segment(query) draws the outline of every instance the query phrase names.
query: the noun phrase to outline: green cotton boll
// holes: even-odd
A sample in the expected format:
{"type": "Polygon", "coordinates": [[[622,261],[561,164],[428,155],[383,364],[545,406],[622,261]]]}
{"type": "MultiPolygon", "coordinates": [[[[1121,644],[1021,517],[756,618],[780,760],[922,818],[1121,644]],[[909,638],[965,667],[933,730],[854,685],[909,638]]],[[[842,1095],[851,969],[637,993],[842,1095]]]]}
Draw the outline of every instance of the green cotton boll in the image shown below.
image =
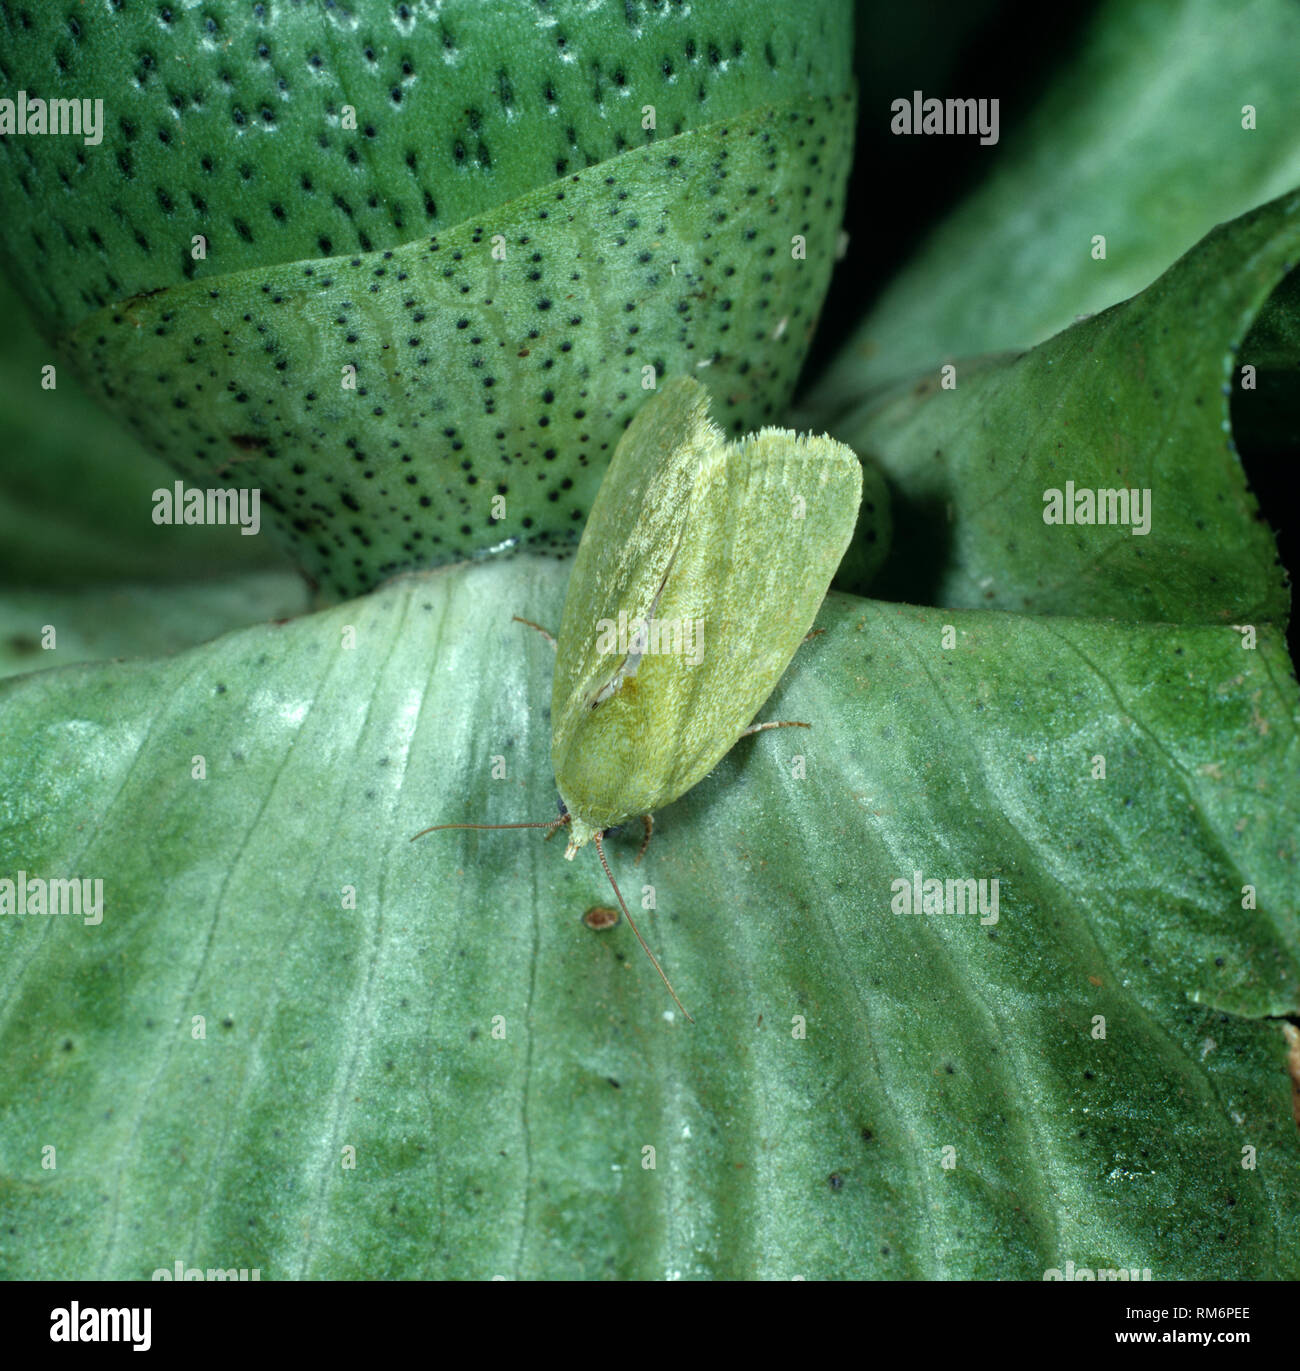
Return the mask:
{"type": "Polygon", "coordinates": [[[737,435],[781,417],[806,355],[833,264],[853,137],[852,5],[820,0],[790,10],[730,0],[699,8],[558,0],[543,12],[528,6],[449,0],[434,13],[372,0],[327,13],[270,0],[229,14],[174,6],[74,14],[36,6],[5,36],[11,86],[68,97],[105,92],[99,136],[0,139],[0,260],[64,360],[143,442],[196,486],[260,489],[266,530],[329,593],[351,596],[400,571],[504,550],[572,547],[618,439],[650,388],[677,374],[706,380],[717,399],[718,420],[737,435]]]}
{"type": "MultiPolygon", "coordinates": [[[[438,5],[400,6],[389,0],[353,0],[345,7],[251,0],[246,4],[11,5],[0,15],[6,96],[103,97],[97,144],[76,136],[0,138],[0,260],[46,327],[61,333],[93,311],[142,292],[281,263],[379,252],[448,229],[555,180],[631,150],[784,100],[848,93],[852,88],[852,7],[847,0],[806,0],[796,7],[713,0],[706,6],[552,0],[544,7],[512,0],[441,0],[438,5]],[[207,257],[192,256],[191,235],[207,236],[207,257]],[[655,110],[654,129],[643,128],[646,104],[655,110]]],[[[842,149],[809,147],[811,170],[834,165],[842,149]]]]}
{"type": "Polygon", "coordinates": [[[94,314],[73,331],[68,350],[76,369],[141,438],[195,482],[259,487],[273,526],[299,564],[337,594],[355,594],[402,570],[520,545],[542,550],[575,542],[616,442],[640,404],[665,376],[706,377],[724,427],[739,435],[779,416],[795,383],[831,269],[840,209],[838,194],[814,206],[793,169],[817,140],[848,145],[853,102],[846,98],[774,106],[641,149],[533,192],[435,238],[347,260],[290,264],[136,298],[94,314]]]}

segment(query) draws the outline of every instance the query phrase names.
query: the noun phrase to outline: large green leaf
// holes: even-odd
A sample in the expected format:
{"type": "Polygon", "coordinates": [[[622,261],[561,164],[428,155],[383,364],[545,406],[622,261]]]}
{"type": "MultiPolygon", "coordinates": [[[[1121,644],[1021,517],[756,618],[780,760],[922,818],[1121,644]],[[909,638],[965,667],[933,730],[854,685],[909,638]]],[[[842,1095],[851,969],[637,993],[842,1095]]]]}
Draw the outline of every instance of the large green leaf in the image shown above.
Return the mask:
{"type": "MultiPolygon", "coordinates": [[[[1000,145],[988,148],[989,171],[965,203],[931,233],[907,268],[892,280],[818,387],[817,409],[830,413],[860,399],[865,390],[939,361],[1036,344],[1083,314],[1100,311],[1140,291],[1216,225],[1300,184],[1300,90],[1294,59],[1300,48],[1300,7],[1291,0],[1110,0],[1100,8],[1082,44],[1024,125],[1002,125],[1000,145]],[[1107,237],[1105,260],[1092,255],[1094,234],[1107,237]],[[1255,128],[1242,127],[1246,105],[1255,109],[1255,128]]],[[[930,87],[925,95],[972,96],[998,93],[930,87]]],[[[910,96],[910,84],[890,96],[910,96]]]]}
{"type": "Polygon", "coordinates": [[[0,676],[106,658],[159,655],[200,643],[229,630],[255,622],[287,618],[303,612],[309,605],[309,589],[297,572],[265,571],[215,577],[205,581],[158,584],[122,582],[74,590],[10,590],[0,598],[0,676]]]}
{"type": "Polygon", "coordinates": [[[519,560],[404,578],[378,594],[284,626],[250,628],[165,662],[72,667],[0,685],[4,732],[29,740],[0,760],[0,871],[104,879],[104,917],[5,916],[0,1064],[0,1260],[5,1276],[146,1276],[158,1266],[258,1267],[265,1277],[1041,1276],[1051,1266],[1149,1267],[1156,1278],[1296,1277],[1300,1158],[1279,1016],[1298,1006],[1296,690],[1272,630],[1249,652],[1232,628],[1148,626],[909,608],[834,596],[765,713],[815,726],[744,740],[705,781],[664,812],[642,868],[632,866],[638,833],[609,845],[615,869],[636,907],[654,886],[643,926],[699,1025],[681,1022],[625,927],[594,933],[581,915],[610,896],[595,860],[570,862],[533,832],[410,834],[433,821],[545,819],[556,811],[547,761],[550,647],[510,615],[558,623],[567,568],[519,560]],[[893,884],[914,874],[1000,881],[998,918],[892,912],[893,884]]]}
{"type": "Polygon", "coordinates": [[[1271,536],[1246,485],[1232,432],[1230,401],[1248,363],[1294,388],[1300,369],[1294,284],[1287,279],[1270,307],[1259,313],[1300,255],[1300,192],[1293,192],[1217,229],[1136,298],[1075,325],[1023,355],[1003,355],[955,363],[947,390],[941,369],[874,394],[832,426],[836,436],[879,462],[890,483],[899,534],[882,593],[942,604],[1154,620],[1241,623],[1286,619],[1290,593],[1271,536]],[[1075,489],[1140,491],[1148,525],[1047,523],[1047,491],[1065,492],[1069,481],[1075,489]]]}

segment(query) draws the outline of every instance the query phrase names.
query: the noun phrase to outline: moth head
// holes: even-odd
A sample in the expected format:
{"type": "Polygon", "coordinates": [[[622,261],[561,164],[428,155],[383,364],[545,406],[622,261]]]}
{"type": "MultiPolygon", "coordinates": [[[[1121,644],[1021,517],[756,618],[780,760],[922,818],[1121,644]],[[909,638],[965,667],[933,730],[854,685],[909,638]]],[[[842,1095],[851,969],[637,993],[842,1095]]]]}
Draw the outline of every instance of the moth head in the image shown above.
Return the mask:
{"type": "Polygon", "coordinates": [[[566,859],[572,860],[578,851],[594,839],[603,830],[570,813],[569,822],[569,836],[565,854],[566,859]]]}

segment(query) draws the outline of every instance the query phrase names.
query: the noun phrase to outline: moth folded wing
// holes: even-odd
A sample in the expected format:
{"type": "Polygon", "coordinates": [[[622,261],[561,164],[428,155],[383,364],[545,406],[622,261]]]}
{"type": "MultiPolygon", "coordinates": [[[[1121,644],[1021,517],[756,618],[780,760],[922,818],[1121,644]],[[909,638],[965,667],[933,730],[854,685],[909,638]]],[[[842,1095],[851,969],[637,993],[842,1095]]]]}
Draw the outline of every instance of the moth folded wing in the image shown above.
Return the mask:
{"type": "Polygon", "coordinates": [[[717,452],[703,464],[691,497],[686,531],[656,609],[662,637],[678,624],[691,651],[650,654],[640,663],[638,682],[647,713],[659,735],[672,740],[671,758],[660,763],[664,804],[686,791],[711,770],[760,711],[812,625],[853,532],[861,495],[861,466],[850,449],[827,438],[800,437],[788,431],[768,429],[717,452]]]}
{"type": "Polygon", "coordinates": [[[618,822],[653,808],[659,801],[655,761],[646,759],[646,739],[655,735],[651,712],[636,680],[641,653],[630,648],[629,637],[651,618],[686,532],[692,492],[704,456],[725,446],[725,436],[708,421],[708,391],[689,378],[674,380],[642,408],[619,443],[590,514],[569,583],[558,643],[552,694],[552,760],[561,794],[576,817],[574,830],[618,822]]]}
{"type": "MultiPolygon", "coordinates": [[[[730,748],[764,703],[807,633],[853,532],[861,495],[861,469],[854,454],[840,443],[769,429],[730,446],[705,422],[667,454],[642,434],[630,450],[656,463],[678,506],[671,512],[644,504],[640,523],[605,508],[607,492],[638,488],[622,467],[623,444],[600,493],[570,584],[558,651],[553,692],[553,759],[557,783],[578,827],[598,829],[668,804],[703,777],[730,748]],[[613,652],[607,635],[625,630],[641,635],[634,647],[624,635],[613,652]]],[[[701,391],[694,383],[680,382],[683,400],[701,391]]]]}
{"type": "Polygon", "coordinates": [[[594,707],[570,730],[563,743],[557,737],[553,749],[557,785],[568,809],[582,818],[584,827],[600,830],[652,812],[669,802],[666,786],[672,774],[675,744],[656,715],[652,692],[643,689],[639,676],[624,680],[616,693],[594,707]]]}
{"type": "Polygon", "coordinates": [[[671,381],[640,409],[618,444],[590,512],[569,581],[558,641],[552,704],[554,720],[558,721],[608,664],[608,655],[596,649],[604,625],[632,622],[649,611],[684,534],[691,492],[703,454],[726,443],[723,434],[708,421],[708,391],[688,377],[671,381]]]}

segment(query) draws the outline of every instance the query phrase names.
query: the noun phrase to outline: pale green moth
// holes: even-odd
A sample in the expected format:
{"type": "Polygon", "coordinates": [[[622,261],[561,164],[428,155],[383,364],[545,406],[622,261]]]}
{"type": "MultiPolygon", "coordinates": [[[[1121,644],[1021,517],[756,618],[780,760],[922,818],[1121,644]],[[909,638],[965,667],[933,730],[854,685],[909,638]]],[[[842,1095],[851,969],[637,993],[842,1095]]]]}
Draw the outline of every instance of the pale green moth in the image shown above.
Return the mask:
{"type": "Polygon", "coordinates": [[[565,813],[553,822],[498,825],[442,824],[414,836],[445,828],[569,827],[567,858],[592,841],[624,915],[682,1012],[690,1018],[631,918],[604,854],[603,832],[639,816],[647,816],[692,788],[745,734],[785,723],[752,724],[809,630],[852,535],[861,498],[862,474],[856,454],[836,441],[769,427],[733,443],[708,419],[709,392],[690,378],[672,380],[641,408],[619,443],[591,510],[569,582],[556,652],[552,694],[552,764],[565,813]]]}

